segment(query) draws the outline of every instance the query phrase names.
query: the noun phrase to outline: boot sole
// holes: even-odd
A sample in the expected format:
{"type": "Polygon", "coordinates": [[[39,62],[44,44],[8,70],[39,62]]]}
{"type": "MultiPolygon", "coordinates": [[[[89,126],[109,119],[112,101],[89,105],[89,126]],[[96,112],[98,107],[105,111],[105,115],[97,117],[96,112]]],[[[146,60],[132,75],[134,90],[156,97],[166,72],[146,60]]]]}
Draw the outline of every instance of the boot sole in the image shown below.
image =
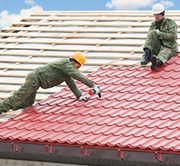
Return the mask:
{"type": "Polygon", "coordinates": [[[151,61],[152,65],[151,66],[151,70],[154,71],[156,69],[157,65],[157,57],[156,56],[152,56],[151,61]]]}

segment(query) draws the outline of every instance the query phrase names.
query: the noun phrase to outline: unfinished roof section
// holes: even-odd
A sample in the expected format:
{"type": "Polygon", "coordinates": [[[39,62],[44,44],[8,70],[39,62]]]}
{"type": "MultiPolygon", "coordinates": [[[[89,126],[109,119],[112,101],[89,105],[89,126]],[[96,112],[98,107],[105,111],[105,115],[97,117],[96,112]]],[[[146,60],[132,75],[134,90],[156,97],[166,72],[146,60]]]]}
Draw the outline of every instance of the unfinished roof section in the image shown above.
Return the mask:
{"type": "MultiPolygon", "coordinates": [[[[101,66],[138,66],[142,55],[142,49],[150,24],[154,20],[151,11],[100,11],[102,12],[94,11],[89,12],[79,11],[68,12],[66,11],[61,12],[55,11],[37,12],[26,18],[23,18],[19,23],[13,23],[12,27],[3,28],[0,33],[0,100],[2,100],[10,95],[19,88],[24,81],[25,76],[36,67],[41,66],[49,62],[62,58],[69,58],[76,50],[84,53],[87,58],[86,65],[81,69],[85,75],[96,70],[101,66]]],[[[39,89],[37,95],[37,102],[56,92],[67,85],[63,84],[61,85],[47,90],[39,89]]],[[[180,11],[167,11],[166,16],[173,19],[180,27],[180,20],[179,22],[180,11]]],[[[179,28],[177,33],[180,33],[179,28]]]]}

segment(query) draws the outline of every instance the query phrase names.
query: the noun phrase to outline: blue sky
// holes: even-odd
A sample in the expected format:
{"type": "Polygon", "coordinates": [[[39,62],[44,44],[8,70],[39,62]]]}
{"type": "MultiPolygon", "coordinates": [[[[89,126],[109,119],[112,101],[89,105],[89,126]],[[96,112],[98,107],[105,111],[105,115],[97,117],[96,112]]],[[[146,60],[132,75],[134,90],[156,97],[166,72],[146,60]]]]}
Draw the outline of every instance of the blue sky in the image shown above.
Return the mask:
{"type": "Polygon", "coordinates": [[[32,13],[38,11],[67,11],[78,10],[89,11],[97,10],[101,11],[104,10],[108,11],[117,10],[123,11],[121,10],[151,10],[154,3],[161,3],[165,6],[166,10],[180,10],[180,0],[0,0],[0,28],[7,27],[5,26],[10,26],[12,22],[16,22],[21,20],[22,16],[23,17],[29,16],[32,13]]]}

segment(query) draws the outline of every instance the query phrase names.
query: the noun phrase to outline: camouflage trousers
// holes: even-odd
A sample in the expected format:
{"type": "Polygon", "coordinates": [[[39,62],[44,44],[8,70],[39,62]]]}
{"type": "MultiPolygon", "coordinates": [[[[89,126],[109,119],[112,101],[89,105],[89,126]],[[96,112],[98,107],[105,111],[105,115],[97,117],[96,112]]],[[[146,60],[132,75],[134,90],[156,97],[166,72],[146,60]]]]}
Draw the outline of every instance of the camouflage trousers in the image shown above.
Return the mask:
{"type": "Polygon", "coordinates": [[[28,107],[32,105],[33,105],[34,101],[35,101],[36,93],[40,85],[40,82],[38,77],[36,73],[35,72],[31,72],[33,73],[28,74],[26,78],[25,83],[11,96],[7,98],[0,103],[0,111],[5,112],[9,111],[11,109],[16,110],[22,108],[28,107]]]}
{"type": "MultiPolygon", "coordinates": [[[[156,55],[157,55],[158,59],[159,59],[164,63],[166,62],[171,58],[177,54],[177,51],[176,51],[171,48],[169,48],[165,46],[164,45],[160,39],[159,40],[158,33],[157,34],[156,30],[150,30],[148,34],[145,42],[144,47],[143,49],[148,48],[150,51],[151,49],[151,56],[156,55]]],[[[144,52],[142,59],[145,55],[145,54],[144,52]]]]}

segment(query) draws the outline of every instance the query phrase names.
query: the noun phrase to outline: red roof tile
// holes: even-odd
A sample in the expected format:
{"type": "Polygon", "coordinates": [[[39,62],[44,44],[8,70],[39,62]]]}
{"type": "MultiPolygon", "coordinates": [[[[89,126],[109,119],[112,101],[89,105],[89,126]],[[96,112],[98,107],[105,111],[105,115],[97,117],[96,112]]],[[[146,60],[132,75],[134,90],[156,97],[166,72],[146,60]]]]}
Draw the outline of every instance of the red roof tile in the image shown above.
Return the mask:
{"type": "MultiPolygon", "coordinates": [[[[51,143],[75,146],[87,145],[93,147],[99,146],[105,148],[126,148],[134,150],[152,151],[159,150],[170,152],[178,152],[180,148],[180,97],[180,54],[168,61],[164,66],[158,69],[158,72],[153,72],[148,68],[102,67],[87,76],[100,85],[102,92],[102,98],[100,99],[95,95],[90,97],[88,102],[78,101],[72,94],[68,87],[50,96],[46,99],[27,109],[23,112],[0,125],[0,141],[16,141],[30,143],[51,143]]],[[[78,82],[77,83],[81,90],[87,95],[89,88],[78,82]]]]}

